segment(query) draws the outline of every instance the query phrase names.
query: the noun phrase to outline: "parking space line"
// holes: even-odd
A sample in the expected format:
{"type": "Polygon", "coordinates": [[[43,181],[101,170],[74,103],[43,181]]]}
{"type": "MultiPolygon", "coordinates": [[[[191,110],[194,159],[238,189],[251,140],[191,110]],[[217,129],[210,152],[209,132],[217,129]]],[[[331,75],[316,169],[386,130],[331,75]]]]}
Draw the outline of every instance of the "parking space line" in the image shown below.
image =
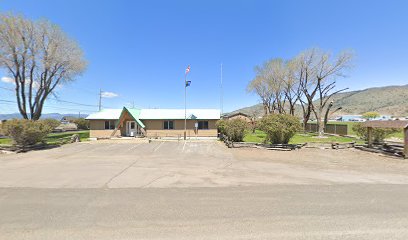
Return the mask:
{"type": "Polygon", "coordinates": [[[134,146],[133,146],[128,150],[132,150],[140,146],[141,145],[142,145],[140,142],[139,144],[137,144],[134,146]]]}
{"type": "Polygon", "coordinates": [[[184,141],[183,148],[182,147],[182,152],[184,152],[185,146],[187,141],[184,141]]]}
{"type": "Polygon", "coordinates": [[[161,146],[164,142],[162,142],[156,147],[155,147],[153,151],[156,152],[161,146]]]}

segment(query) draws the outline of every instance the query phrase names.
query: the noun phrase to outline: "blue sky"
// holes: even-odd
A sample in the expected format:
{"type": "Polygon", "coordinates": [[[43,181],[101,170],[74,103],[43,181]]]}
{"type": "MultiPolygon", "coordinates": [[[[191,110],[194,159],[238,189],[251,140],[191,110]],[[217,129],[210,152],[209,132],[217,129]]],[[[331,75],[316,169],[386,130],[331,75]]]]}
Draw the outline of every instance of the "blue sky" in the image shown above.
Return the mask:
{"type": "MultiPolygon", "coordinates": [[[[254,66],[274,57],[290,58],[306,48],[317,47],[336,53],[343,49],[353,49],[356,55],[353,69],[348,72],[348,78],[338,80],[338,86],[354,90],[378,86],[408,84],[408,1],[355,1],[351,0],[327,1],[254,1],[208,1],[126,1],[122,0],[100,1],[69,0],[64,1],[46,0],[27,1],[23,0],[0,0],[0,11],[19,13],[33,19],[46,18],[59,25],[71,37],[77,40],[84,52],[89,65],[85,73],[74,82],[61,88],[57,94],[63,100],[93,105],[97,105],[99,89],[119,94],[117,98],[103,98],[103,107],[119,108],[133,101],[136,107],[149,108],[184,108],[184,71],[187,65],[192,64],[189,79],[193,83],[188,89],[188,108],[218,108],[220,104],[220,64],[223,63],[224,75],[224,112],[258,103],[257,96],[246,93],[246,85],[254,76],[254,66]]],[[[46,103],[45,112],[93,112],[97,107],[58,103],[51,100],[46,103]]],[[[14,105],[2,104],[0,113],[17,112],[14,105]]],[[[13,92],[0,89],[0,98],[13,100],[13,92]]],[[[5,83],[1,82],[0,87],[11,87],[5,83]]]]}

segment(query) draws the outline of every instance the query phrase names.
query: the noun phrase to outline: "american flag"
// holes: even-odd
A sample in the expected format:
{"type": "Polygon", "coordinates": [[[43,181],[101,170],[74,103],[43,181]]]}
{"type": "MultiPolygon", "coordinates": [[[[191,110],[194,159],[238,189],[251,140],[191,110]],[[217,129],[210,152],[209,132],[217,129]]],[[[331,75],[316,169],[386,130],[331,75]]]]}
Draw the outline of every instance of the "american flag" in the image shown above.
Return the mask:
{"type": "Polygon", "coordinates": [[[186,74],[188,74],[190,71],[190,65],[186,68],[185,73],[186,74]]]}

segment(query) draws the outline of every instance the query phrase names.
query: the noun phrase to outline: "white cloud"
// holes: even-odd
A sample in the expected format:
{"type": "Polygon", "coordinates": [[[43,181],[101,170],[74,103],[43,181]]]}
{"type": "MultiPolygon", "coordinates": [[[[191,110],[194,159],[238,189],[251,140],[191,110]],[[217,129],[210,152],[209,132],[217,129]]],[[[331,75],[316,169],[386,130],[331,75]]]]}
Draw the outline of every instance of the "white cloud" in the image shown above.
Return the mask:
{"type": "Polygon", "coordinates": [[[13,79],[9,77],[2,77],[1,80],[2,82],[7,83],[14,83],[14,79],[13,79]]]}
{"type": "Polygon", "coordinates": [[[120,96],[118,94],[111,92],[102,92],[102,97],[107,98],[114,98],[120,96]]]}

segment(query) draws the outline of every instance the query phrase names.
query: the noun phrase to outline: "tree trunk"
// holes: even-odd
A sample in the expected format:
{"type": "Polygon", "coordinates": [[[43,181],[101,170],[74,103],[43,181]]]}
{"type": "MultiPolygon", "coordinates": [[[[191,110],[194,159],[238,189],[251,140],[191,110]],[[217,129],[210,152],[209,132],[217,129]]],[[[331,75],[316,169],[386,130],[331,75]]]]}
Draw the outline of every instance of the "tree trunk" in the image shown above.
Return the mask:
{"type": "Polygon", "coordinates": [[[306,126],[310,118],[311,110],[311,106],[309,103],[306,107],[305,104],[305,103],[301,101],[302,108],[303,112],[303,121],[304,133],[308,132],[307,131],[307,126],[306,126]]]}
{"type": "Polygon", "coordinates": [[[315,113],[317,124],[318,130],[317,128],[318,132],[318,136],[320,137],[323,137],[324,135],[324,121],[322,119],[322,110],[319,110],[319,111],[315,113]]]}

